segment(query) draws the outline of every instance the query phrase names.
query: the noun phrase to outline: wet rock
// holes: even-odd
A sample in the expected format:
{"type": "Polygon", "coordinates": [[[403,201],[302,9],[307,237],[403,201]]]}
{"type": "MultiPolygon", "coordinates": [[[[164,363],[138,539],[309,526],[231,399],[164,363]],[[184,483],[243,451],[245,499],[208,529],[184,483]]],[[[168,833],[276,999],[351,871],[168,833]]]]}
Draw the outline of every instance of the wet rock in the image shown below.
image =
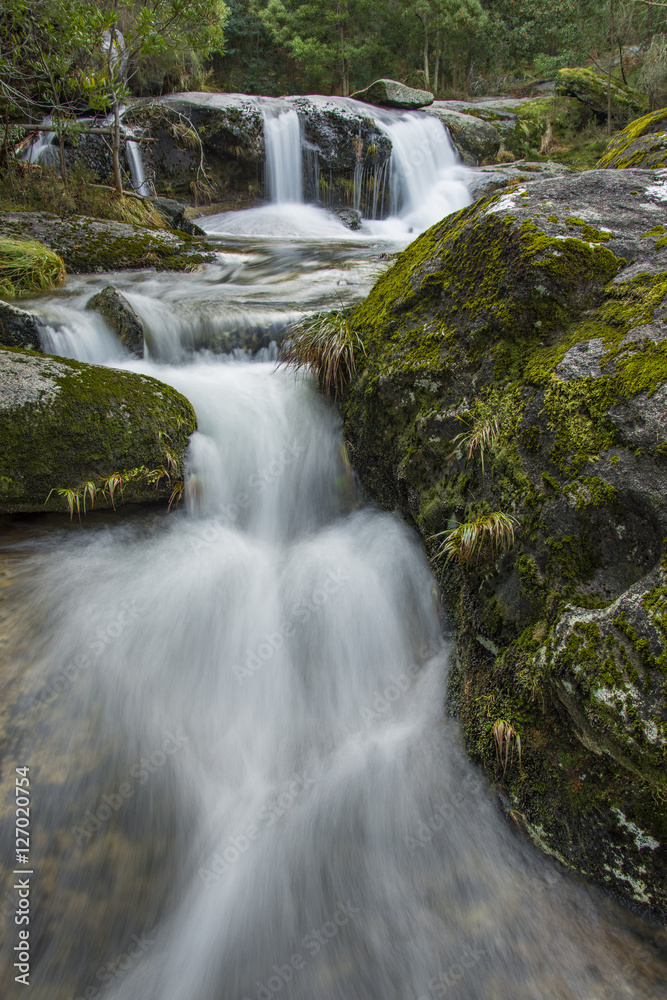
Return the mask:
{"type": "Polygon", "coordinates": [[[185,206],[172,199],[161,197],[151,199],[151,204],[156,210],[170,229],[180,230],[191,236],[201,237],[205,237],[207,233],[185,216],[185,206]]]}
{"type": "Polygon", "coordinates": [[[96,488],[95,508],[131,502],[167,502],[176,486],[183,481],[183,461],[188,438],[197,426],[191,404],[174,389],[147,376],[13,350],[0,349],[0,437],[4,443],[0,457],[0,512],[69,510],[69,500],[83,509],[87,499],[90,506],[90,483],[96,488]],[[111,476],[121,479],[113,492],[105,485],[111,476]]]}
{"type": "Polygon", "coordinates": [[[361,225],[361,214],[359,211],[352,209],[337,209],[334,213],[343,224],[349,229],[354,231],[360,229],[361,225]]]}
{"type": "Polygon", "coordinates": [[[469,114],[465,114],[447,107],[447,102],[436,102],[425,112],[438,118],[449,130],[453,141],[461,154],[464,163],[470,166],[477,166],[484,161],[492,159],[496,154],[500,147],[501,140],[496,129],[490,124],[469,114]]]}
{"type": "Polygon", "coordinates": [[[251,187],[259,188],[258,168],[263,162],[265,156],[262,112],[256,100],[246,95],[186,92],[167,95],[151,103],[137,102],[125,116],[127,123],[140,128],[154,141],[144,146],[143,153],[146,173],[152,177],[155,188],[160,196],[189,200],[210,198],[209,182],[218,195],[237,190],[247,193],[251,187]],[[205,176],[201,173],[202,155],[205,176]]]}
{"type": "Polygon", "coordinates": [[[619,169],[631,167],[644,168],[656,168],[667,167],[667,109],[662,109],[637,119],[611,140],[605,152],[596,165],[597,168],[610,168],[619,169]]]}
{"type": "MultiPolygon", "coordinates": [[[[608,113],[608,77],[589,68],[565,68],[558,72],[556,91],[557,95],[574,97],[592,111],[600,122],[606,121],[608,113]]],[[[612,81],[611,88],[612,110],[612,119],[617,124],[623,124],[647,112],[648,102],[646,96],[633,88],[624,85],[616,81],[612,81]]]]}
{"type": "Polygon", "coordinates": [[[93,310],[99,312],[105,320],[107,324],[119,338],[125,347],[133,354],[138,357],[144,357],[144,330],[141,321],[127,299],[114,286],[108,286],[92,297],[86,305],[86,309],[93,310]]]}
{"type": "Polygon", "coordinates": [[[6,347],[18,347],[41,351],[41,338],[40,333],[42,326],[38,317],[17,307],[5,302],[0,301],[0,345],[6,347]]]}
{"type": "Polygon", "coordinates": [[[363,90],[355,92],[352,97],[357,100],[382,106],[411,110],[415,110],[432,104],[434,100],[434,95],[427,91],[411,88],[397,81],[386,79],[379,79],[363,90]]]}
{"type": "Polygon", "coordinates": [[[39,212],[0,212],[0,228],[6,235],[22,239],[28,238],[37,240],[60,254],[69,273],[96,273],[124,269],[188,270],[214,259],[215,255],[209,244],[184,234],[180,238],[176,233],[112,221],[78,216],[59,217],[39,212]]]}
{"type": "Polygon", "coordinates": [[[457,625],[458,659],[450,686],[449,709],[460,717],[467,751],[496,781],[537,844],[619,896],[663,919],[667,912],[667,811],[656,805],[665,795],[667,615],[667,507],[667,354],[667,244],[662,235],[667,179],[666,172],[628,169],[525,178],[432,227],[403,252],[349,319],[365,347],[342,403],[346,431],[367,496],[402,514],[422,530],[441,589],[457,625]],[[514,532],[500,548],[447,560],[441,550],[443,532],[503,513],[516,518],[514,532]],[[498,770],[493,723],[508,720],[522,737],[522,763],[498,770]]]}

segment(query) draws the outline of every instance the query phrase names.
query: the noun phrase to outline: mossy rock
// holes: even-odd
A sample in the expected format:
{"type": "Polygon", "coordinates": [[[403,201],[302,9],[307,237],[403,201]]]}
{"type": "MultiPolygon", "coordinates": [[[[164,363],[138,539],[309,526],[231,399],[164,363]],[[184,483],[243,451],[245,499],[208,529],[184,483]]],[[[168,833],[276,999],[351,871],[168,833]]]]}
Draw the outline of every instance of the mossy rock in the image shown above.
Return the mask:
{"type": "Polygon", "coordinates": [[[42,323],[38,316],[5,302],[0,301],[0,347],[19,347],[41,351],[41,335],[42,323]]]}
{"type": "Polygon", "coordinates": [[[664,801],[667,718],[664,667],[667,634],[662,629],[663,560],[667,535],[667,246],[662,225],[664,186],[658,173],[628,170],[587,172],[523,182],[451,216],[417,238],[349,318],[365,347],[342,403],[345,431],[367,495],[402,514],[423,533],[442,592],[457,627],[458,661],[450,686],[450,709],[460,717],[467,751],[500,785],[517,821],[537,844],[624,899],[663,919],[667,912],[667,812],[664,801]],[[501,511],[516,518],[515,543],[499,555],[483,549],[478,563],[447,562],[442,550],[443,531],[501,511]],[[510,721],[522,739],[522,758],[503,772],[497,768],[494,722],[510,721]],[[612,703],[602,710],[594,692],[613,682],[612,703]]]}
{"type": "Polygon", "coordinates": [[[635,120],[611,140],[603,155],[596,164],[596,168],[623,169],[631,167],[653,169],[667,167],[667,109],[661,109],[635,120]]]}
{"type": "Polygon", "coordinates": [[[398,81],[387,79],[378,79],[362,90],[356,92],[351,96],[357,100],[376,105],[409,110],[419,109],[432,104],[435,96],[429,91],[409,87],[398,81]]]}
{"type": "Polygon", "coordinates": [[[494,158],[500,147],[501,139],[493,125],[475,116],[446,108],[446,102],[437,102],[428,109],[426,113],[438,118],[448,128],[453,142],[461,154],[464,163],[475,166],[494,158]]]}
{"type": "Polygon", "coordinates": [[[187,271],[197,269],[201,264],[215,260],[215,255],[208,243],[183,234],[141,226],[80,216],[59,217],[41,212],[2,212],[0,216],[0,228],[4,234],[21,239],[34,239],[49,247],[61,256],[69,274],[100,273],[117,270],[153,268],[157,270],[187,271]]]}
{"type": "MultiPolygon", "coordinates": [[[[599,121],[606,120],[608,113],[608,80],[606,76],[587,68],[563,68],[558,73],[556,91],[558,95],[576,98],[594,113],[599,121]]],[[[648,110],[648,99],[643,93],[612,79],[611,86],[611,111],[613,123],[624,125],[648,110]]]]}
{"type": "Polygon", "coordinates": [[[196,428],[196,419],[190,403],[172,388],[146,376],[18,350],[4,349],[0,351],[0,437],[4,443],[0,463],[0,512],[84,509],[94,499],[95,508],[107,508],[130,502],[166,502],[182,487],[184,455],[189,436],[196,428]]]}

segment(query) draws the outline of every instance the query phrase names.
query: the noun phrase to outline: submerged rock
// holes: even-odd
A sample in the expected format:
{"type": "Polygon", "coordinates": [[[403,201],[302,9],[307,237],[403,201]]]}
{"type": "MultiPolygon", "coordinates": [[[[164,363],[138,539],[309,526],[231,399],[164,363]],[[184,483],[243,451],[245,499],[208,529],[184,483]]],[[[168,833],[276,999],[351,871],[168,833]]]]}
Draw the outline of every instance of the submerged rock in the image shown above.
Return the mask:
{"type": "Polygon", "coordinates": [[[431,92],[412,88],[397,81],[389,79],[380,79],[375,81],[363,90],[358,91],[351,95],[354,99],[377,105],[408,110],[415,110],[428,106],[434,102],[434,96],[431,92]]]}
{"type": "Polygon", "coordinates": [[[184,234],[180,238],[176,233],[137,225],[78,216],[59,217],[43,212],[0,212],[0,229],[4,234],[21,239],[35,239],[56,251],[62,258],[69,273],[101,273],[112,270],[154,268],[158,270],[191,270],[200,264],[214,260],[215,256],[210,246],[202,240],[197,240],[184,234]]]}
{"type": "Polygon", "coordinates": [[[126,298],[115,287],[110,285],[92,297],[86,304],[86,309],[99,312],[113,331],[129,351],[137,357],[144,357],[144,333],[143,324],[126,298]]]}
{"type": "Polygon", "coordinates": [[[611,140],[603,155],[595,166],[599,168],[613,168],[618,169],[631,167],[644,168],[656,168],[667,167],[667,109],[662,109],[635,120],[611,140]]]}
{"type": "Polygon", "coordinates": [[[0,512],[86,509],[111,507],[130,502],[165,502],[182,486],[184,455],[189,436],[196,428],[196,419],[190,403],[171,387],[143,375],[4,348],[0,352],[0,439],[4,442],[0,459],[0,512]]]}
{"type": "Polygon", "coordinates": [[[38,317],[6,302],[0,301],[0,345],[4,347],[18,347],[41,351],[41,338],[40,333],[42,325],[38,317]]]}
{"type": "Polygon", "coordinates": [[[667,811],[664,805],[667,750],[667,548],[667,420],[664,403],[667,386],[667,241],[661,236],[667,185],[661,171],[591,171],[521,182],[442,221],[409,246],[349,319],[365,345],[343,404],[346,435],[368,495],[401,512],[421,530],[457,629],[458,661],[450,685],[450,710],[460,717],[468,753],[499,783],[514,818],[536,844],[620,896],[663,918],[667,913],[667,811]],[[448,532],[465,523],[480,547],[470,552],[449,542],[460,558],[448,558],[442,547],[448,532]],[[509,728],[521,738],[521,754],[511,738],[514,757],[499,765],[499,734],[509,728]],[[495,525],[495,545],[483,542],[482,526],[495,525]],[[501,514],[514,519],[513,535],[502,528],[501,514]]]}

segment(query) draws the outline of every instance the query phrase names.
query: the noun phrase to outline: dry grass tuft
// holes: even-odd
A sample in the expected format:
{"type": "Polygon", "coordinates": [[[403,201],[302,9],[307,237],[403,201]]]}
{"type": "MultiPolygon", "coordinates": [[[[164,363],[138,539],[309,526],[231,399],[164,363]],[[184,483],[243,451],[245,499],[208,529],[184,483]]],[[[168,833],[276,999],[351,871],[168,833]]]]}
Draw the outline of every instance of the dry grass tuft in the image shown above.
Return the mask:
{"type": "Polygon", "coordinates": [[[300,321],[289,329],[279,355],[279,364],[291,367],[296,371],[306,369],[313,372],[317,377],[323,392],[336,398],[356,371],[355,349],[365,353],[362,341],[352,329],[344,312],[318,313],[300,321]]]}

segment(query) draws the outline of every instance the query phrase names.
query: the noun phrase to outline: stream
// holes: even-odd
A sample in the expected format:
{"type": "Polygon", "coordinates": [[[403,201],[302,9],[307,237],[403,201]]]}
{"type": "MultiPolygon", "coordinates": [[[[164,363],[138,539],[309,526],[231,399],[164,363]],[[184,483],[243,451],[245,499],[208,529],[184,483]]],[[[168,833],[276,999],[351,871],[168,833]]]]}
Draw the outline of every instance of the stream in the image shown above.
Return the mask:
{"type": "MultiPolygon", "coordinates": [[[[439,123],[396,116],[406,164],[412,148],[428,148],[417,170],[395,168],[394,215],[351,232],[321,207],[303,204],[293,182],[295,121],[285,122],[275,151],[272,203],[202,220],[219,251],[217,261],[194,274],[140,272],[71,277],[63,289],[26,304],[45,319],[45,351],[152,375],[189,397],[199,423],[188,450],[186,499],[169,513],[146,507],[88,514],[80,524],[58,515],[7,517],[0,523],[0,631],[3,746],[2,803],[13,802],[14,767],[29,765],[32,808],[31,1000],[432,1000],[660,1000],[667,997],[665,932],[649,926],[536,850],[506,818],[492,789],[464,755],[456,721],[444,713],[447,674],[456,652],[419,537],[396,516],[365,505],[346,458],[340,416],[309,380],[276,367],[275,336],[298,315],[360,301],[395,253],[435,219],[468,203],[465,176],[439,123]],[[133,360],[86,301],[108,283],[122,291],[145,324],[147,357],[133,360]]],[[[0,910],[2,997],[24,996],[14,973],[13,816],[3,804],[0,833],[4,866],[0,910]]]]}

